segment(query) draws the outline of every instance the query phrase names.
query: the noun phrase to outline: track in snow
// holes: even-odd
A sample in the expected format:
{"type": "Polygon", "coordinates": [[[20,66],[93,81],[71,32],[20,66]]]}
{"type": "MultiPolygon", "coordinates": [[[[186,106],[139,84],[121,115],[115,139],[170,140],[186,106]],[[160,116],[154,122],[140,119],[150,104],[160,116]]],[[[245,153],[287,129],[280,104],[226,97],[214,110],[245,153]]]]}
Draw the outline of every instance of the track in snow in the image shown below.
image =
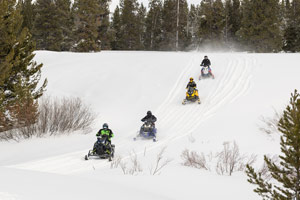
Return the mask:
{"type": "MultiPolygon", "coordinates": [[[[251,76],[256,65],[256,61],[248,55],[244,56],[240,54],[235,55],[233,54],[223,62],[226,65],[217,64],[213,65],[212,69],[216,77],[214,80],[208,79],[197,82],[201,104],[193,103],[185,105],[180,104],[185,96],[185,88],[188,81],[191,76],[196,80],[199,76],[200,72],[199,64],[201,60],[196,53],[192,55],[190,62],[185,67],[165,100],[154,113],[158,118],[157,129],[158,127],[158,142],[154,143],[151,141],[145,141],[144,146],[139,143],[134,143],[131,138],[127,138],[116,144],[116,153],[121,152],[127,153],[134,147],[137,154],[143,153],[146,145],[148,151],[162,147],[197,130],[201,125],[204,122],[212,116],[217,114],[218,110],[230,103],[232,103],[237,99],[247,93],[251,85],[251,76]]],[[[66,174],[79,173],[85,171],[92,170],[96,167],[97,169],[108,165],[107,160],[100,161],[94,160],[84,161],[83,157],[89,150],[80,151],[22,164],[11,166],[12,167],[31,170],[62,174],[66,174]]]]}

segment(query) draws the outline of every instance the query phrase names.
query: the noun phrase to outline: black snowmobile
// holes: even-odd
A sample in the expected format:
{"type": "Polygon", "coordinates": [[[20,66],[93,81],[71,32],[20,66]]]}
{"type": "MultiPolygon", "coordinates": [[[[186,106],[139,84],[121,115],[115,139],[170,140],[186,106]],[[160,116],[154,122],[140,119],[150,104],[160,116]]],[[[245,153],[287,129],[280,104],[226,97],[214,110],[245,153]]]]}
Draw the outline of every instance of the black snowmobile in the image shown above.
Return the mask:
{"type": "Polygon", "coordinates": [[[101,159],[108,159],[110,162],[114,156],[115,149],[115,145],[110,143],[107,136],[98,136],[93,149],[89,151],[87,155],[85,155],[85,160],[87,160],[91,157],[97,157],[101,159]]]}

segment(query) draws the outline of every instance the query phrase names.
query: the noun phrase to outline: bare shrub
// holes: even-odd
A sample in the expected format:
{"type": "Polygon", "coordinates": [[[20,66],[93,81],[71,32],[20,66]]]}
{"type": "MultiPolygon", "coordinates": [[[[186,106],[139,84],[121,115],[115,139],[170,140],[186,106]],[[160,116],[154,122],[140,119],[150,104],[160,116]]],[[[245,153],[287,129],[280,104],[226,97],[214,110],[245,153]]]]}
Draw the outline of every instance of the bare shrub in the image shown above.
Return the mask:
{"type": "Polygon", "coordinates": [[[232,148],[229,142],[225,142],[223,145],[223,151],[219,152],[217,155],[218,160],[216,168],[217,173],[222,174],[227,173],[231,176],[233,172],[237,170],[239,164],[244,158],[244,157],[240,155],[239,149],[238,145],[234,142],[232,148]]]}
{"type": "Polygon", "coordinates": [[[185,166],[194,167],[200,169],[210,170],[210,166],[213,164],[217,173],[223,175],[227,174],[228,176],[237,171],[244,171],[247,164],[252,164],[256,161],[257,155],[251,155],[250,157],[245,155],[241,155],[238,146],[234,141],[232,145],[230,142],[225,142],[223,145],[223,150],[215,154],[215,157],[211,151],[206,157],[203,153],[199,154],[194,151],[190,151],[186,149],[182,152],[181,157],[184,160],[183,165],[185,166]]]}
{"type": "Polygon", "coordinates": [[[162,169],[173,160],[169,159],[164,159],[163,156],[164,152],[165,154],[166,147],[163,147],[159,153],[158,154],[156,158],[156,160],[153,168],[153,166],[152,166],[149,168],[150,172],[151,175],[155,175],[160,174],[162,169]]]}
{"type": "Polygon", "coordinates": [[[133,174],[141,172],[143,171],[140,163],[138,160],[137,154],[133,151],[131,154],[130,158],[132,166],[131,164],[131,167],[128,172],[130,173],[128,174],[135,175],[133,174]]]}
{"type": "Polygon", "coordinates": [[[186,149],[182,152],[181,157],[184,161],[183,164],[184,166],[195,167],[195,168],[208,170],[210,168],[207,165],[206,159],[204,154],[202,153],[199,155],[197,152],[193,151],[190,152],[190,151],[186,149]]]}
{"type": "Polygon", "coordinates": [[[1,132],[0,133],[0,141],[8,141],[13,140],[17,142],[19,142],[22,136],[17,132],[14,130],[7,130],[9,131],[1,132]]]}
{"type": "Polygon", "coordinates": [[[118,168],[121,162],[122,158],[121,156],[115,156],[112,160],[110,164],[111,164],[110,167],[111,169],[118,168]]]}
{"type": "Polygon", "coordinates": [[[259,131],[260,130],[265,133],[268,134],[277,133],[278,131],[278,125],[277,125],[280,118],[281,118],[281,114],[279,114],[275,109],[274,111],[275,113],[273,117],[271,118],[266,118],[262,116],[261,119],[261,120],[263,124],[264,125],[260,125],[259,131]]]}
{"type": "MultiPolygon", "coordinates": [[[[143,167],[142,169],[141,163],[137,155],[133,150],[130,154],[129,159],[128,157],[127,161],[121,158],[117,158],[117,160],[111,162],[115,162],[116,163],[111,163],[111,168],[115,168],[120,167],[124,175],[138,175],[142,173],[143,171],[143,167]]],[[[160,150],[160,151],[156,157],[155,164],[150,166],[149,168],[150,174],[153,175],[159,175],[164,167],[173,160],[169,159],[164,159],[164,155],[166,147],[165,147],[160,150]]],[[[146,149],[145,147],[143,156],[145,157],[146,149]]]]}
{"type": "Polygon", "coordinates": [[[244,156],[242,160],[238,163],[238,166],[237,171],[244,171],[246,169],[246,165],[253,165],[255,163],[257,159],[257,155],[252,154],[250,157],[244,156]]]}
{"type": "MultiPolygon", "coordinates": [[[[90,126],[93,122],[96,116],[93,113],[88,106],[84,105],[82,101],[78,98],[72,98],[54,99],[54,100],[49,97],[43,97],[39,103],[38,112],[39,113],[35,122],[27,120],[23,126],[19,126],[15,128],[5,132],[0,132],[0,140],[14,140],[18,141],[23,138],[29,138],[33,136],[41,137],[42,136],[49,133],[52,135],[60,133],[67,133],[75,131],[80,130],[86,131],[90,126]]],[[[22,115],[22,119],[28,115],[22,115]]]]}
{"type": "Polygon", "coordinates": [[[49,132],[52,136],[52,134],[69,132],[79,130],[84,130],[91,125],[95,118],[95,115],[91,111],[89,107],[85,106],[79,98],[64,98],[60,100],[56,99],[53,101],[47,97],[46,99],[42,99],[39,112],[38,130],[42,133],[46,133],[49,132]]]}
{"type": "Polygon", "coordinates": [[[134,151],[130,153],[130,167],[128,167],[128,163],[124,161],[123,162],[121,158],[120,157],[119,164],[120,166],[124,175],[125,174],[135,175],[143,171],[143,170],[139,161],[138,158],[137,154],[134,151]]]}
{"type": "Polygon", "coordinates": [[[122,170],[123,174],[127,174],[127,163],[123,161],[121,161],[120,164],[120,166],[122,170]]]}

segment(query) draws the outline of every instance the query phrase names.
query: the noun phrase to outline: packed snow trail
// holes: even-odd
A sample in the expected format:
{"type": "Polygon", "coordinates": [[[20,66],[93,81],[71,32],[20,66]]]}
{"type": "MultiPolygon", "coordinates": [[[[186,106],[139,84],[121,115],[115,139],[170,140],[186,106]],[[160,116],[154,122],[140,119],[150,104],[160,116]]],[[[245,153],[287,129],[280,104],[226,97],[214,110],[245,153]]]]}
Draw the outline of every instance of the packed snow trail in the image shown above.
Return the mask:
{"type": "MultiPolygon", "coordinates": [[[[133,142],[132,139],[139,128],[138,126],[128,137],[116,143],[116,155],[121,154],[125,159],[130,156],[123,156],[127,154],[133,149],[138,154],[142,154],[146,147],[148,151],[160,148],[167,145],[171,144],[171,142],[187,135],[201,129],[201,124],[214,115],[223,107],[233,102],[240,97],[246,94],[251,85],[251,77],[256,65],[255,59],[248,55],[234,55],[222,60],[213,61],[212,69],[216,79],[205,79],[197,82],[197,87],[199,91],[199,95],[202,103],[199,105],[196,103],[188,103],[186,106],[181,104],[186,92],[186,85],[190,77],[194,77],[195,81],[199,76],[201,59],[198,53],[193,53],[189,61],[183,69],[166,98],[161,104],[153,113],[157,116],[158,120],[157,124],[158,132],[157,137],[158,141],[154,144],[151,140],[133,142]]],[[[11,167],[61,174],[68,174],[77,173],[107,166],[109,164],[107,160],[99,161],[98,159],[86,161],[82,158],[88,152],[88,148],[84,150],[61,155],[26,163],[19,164],[11,167]]]]}

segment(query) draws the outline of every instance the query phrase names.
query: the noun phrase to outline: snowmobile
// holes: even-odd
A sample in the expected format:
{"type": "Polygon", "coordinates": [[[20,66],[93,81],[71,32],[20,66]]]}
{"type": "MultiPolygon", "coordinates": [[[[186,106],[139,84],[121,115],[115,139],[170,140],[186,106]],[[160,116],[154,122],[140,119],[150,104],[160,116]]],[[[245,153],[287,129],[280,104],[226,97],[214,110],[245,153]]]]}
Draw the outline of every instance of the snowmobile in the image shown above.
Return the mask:
{"type": "Polygon", "coordinates": [[[92,150],[89,150],[88,154],[86,155],[85,156],[85,160],[87,160],[91,157],[97,157],[101,159],[108,159],[110,162],[114,156],[115,149],[115,145],[110,143],[107,136],[98,136],[96,141],[92,150]]]}
{"type": "Polygon", "coordinates": [[[203,68],[201,70],[201,74],[199,78],[200,81],[202,78],[208,78],[212,77],[214,80],[214,75],[212,73],[210,68],[208,67],[210,66],[203,66],[203,68]]]}
{"type": "Polygon", "coordinates": [[[155,127],[154,123],[151,121],[147,120],[141,127],[139,133],[134,139],[135,140],[139,139],[137,138],[146,139],[152,139],[154,143],[155,141],[156,143],[156,137],[157,129],[155,127]]]}
{"type": "Polygon", "coordinates": [[[192,102],[196,102],[197,101],[199,105],[201,103],[200,100],[198,93],[198,90],[196,88],[192,87],[188,87],[188,89],[186,93],[186,97],[183,101],[182,104],[185,105],[188,101],[192,102]]]}

